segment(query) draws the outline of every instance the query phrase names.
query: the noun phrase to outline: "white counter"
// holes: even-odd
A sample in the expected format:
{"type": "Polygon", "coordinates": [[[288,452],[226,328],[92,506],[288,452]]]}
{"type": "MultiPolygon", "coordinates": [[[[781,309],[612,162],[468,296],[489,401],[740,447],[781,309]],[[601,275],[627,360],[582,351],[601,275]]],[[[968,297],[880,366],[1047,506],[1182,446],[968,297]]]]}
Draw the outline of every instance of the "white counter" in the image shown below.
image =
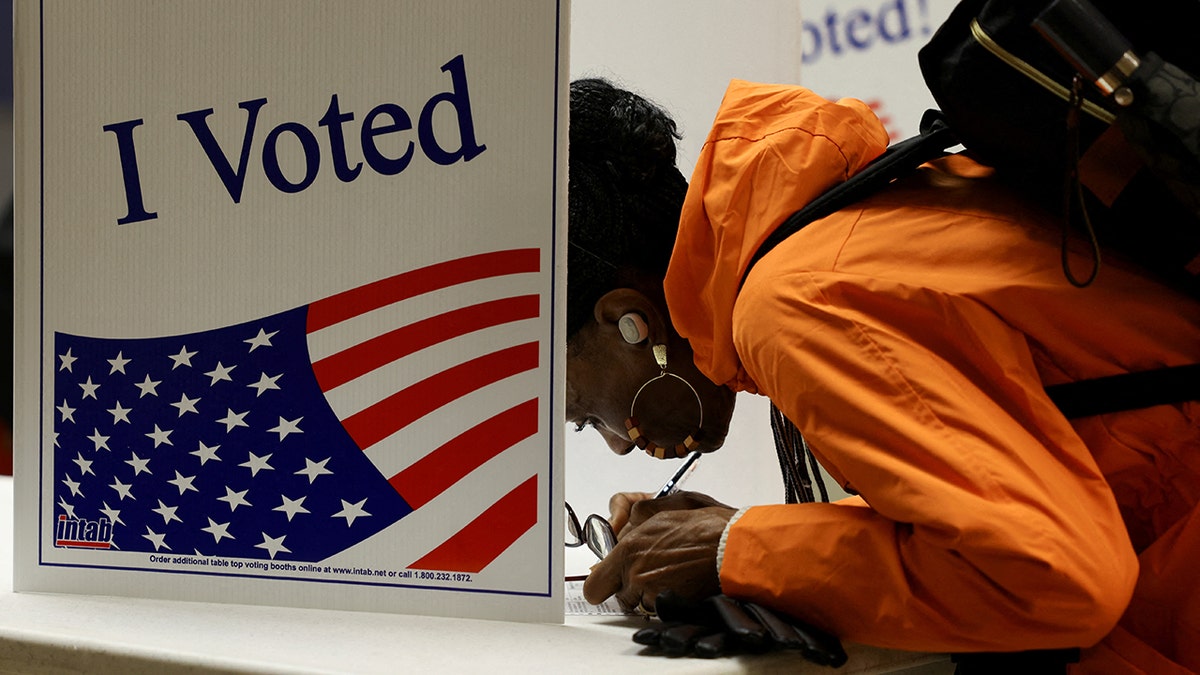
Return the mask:
{"type": "Polygon", "coordinates": [[[528,624],[429,617],[103,597],[13,593],[12,588],[12,478],[0,476],[0,673],[165,673],[251,672],[256,673],[348,672],[355,673],[621,673],[871,673],[903,671],[907,673],[948,673],[953,670],[945,657],[882,650],[849,644],[850,662],[837,671],[809,664],[792,652],[709,660],[648,655],[630,637],[643,618],[568,616],[565,625],[528,624]]]}

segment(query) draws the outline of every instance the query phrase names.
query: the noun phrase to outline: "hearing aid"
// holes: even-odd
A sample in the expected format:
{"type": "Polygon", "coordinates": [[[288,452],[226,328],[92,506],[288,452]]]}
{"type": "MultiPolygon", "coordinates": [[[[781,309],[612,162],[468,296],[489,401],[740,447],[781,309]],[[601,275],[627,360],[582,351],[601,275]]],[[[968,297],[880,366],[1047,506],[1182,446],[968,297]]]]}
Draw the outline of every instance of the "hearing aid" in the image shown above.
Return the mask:
{"type": "Polygon", "coordinates": [[[624,340],[630,344],[637,344],[645,340],[648,336],[648,330],[645,321],[639,314],[630,312],[621,316],[618,322],[618,328],[624,340]]]}

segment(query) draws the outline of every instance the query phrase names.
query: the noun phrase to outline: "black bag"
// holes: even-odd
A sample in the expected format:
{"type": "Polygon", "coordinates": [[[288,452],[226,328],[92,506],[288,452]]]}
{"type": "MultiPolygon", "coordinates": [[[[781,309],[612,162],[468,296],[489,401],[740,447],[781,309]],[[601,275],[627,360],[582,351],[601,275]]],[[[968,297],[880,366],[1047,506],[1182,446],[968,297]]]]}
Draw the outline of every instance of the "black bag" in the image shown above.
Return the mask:
{"type": "MultiPolygon", "coordinates": [[[[1070,136],[1067,125],[1071,84],[1079,73],[1079,63],[1072,63],[1032,26],[1048,8],[1097,11],[1087,0],[964,0],[919,54],[923,74],[943,111],[929,110],[921,121],[921,134],[894,144],[867,167],[791,215],[762,242],[742,276],[743,282],[755,264],[779,243],[812,222],[863,199],[960,144],[1021,191],[1048,205],[1071,205],[1072,143],[1081,149],[1102,146],[1127,152],[1133,149],[1116,129],[1133,135],[1147,163],[1164,160],[1155,173],[1143,170],[1107,203],[1083,190],[1079,210],[1097,220],[1097,235],[1180,288],[1200,298],[1200,113],[1200,85],[1184,69],[1171,71],[1183,85],[1182,90],[1153,92],[1169,103],[1172,96],[1184,97],[1189,115],[1175,116],[1184,128],[1168,129],[1159,111],[1133,105],[1124,109],[1108,98],[1092,95],[1070,136]],[[1006,55],[998,55],[997,41],[1004,41],[1006,55]]],[[[1046,387],[1048,394],[1068,419],[1200,399],[1200,363],[1046,387]]],[[[1154,45],[1149,64],[1157,68],[1166,60],[1200,72],[1200,50],[1189,44],[1190,32],[1200,24],[1200,0],[1177,0],[1133,6],[1120,0],[1099,0],[1119,23],[1107,27],[1127,42],[1120,49],[1154,45]],[[1164,7],[1171,8],[1170,21],[1164,21],[1164,7]]],[[[1068,17],[1068,29],[1086,32],[1105,20],[1104,16],[1068,17]]],[[[1148,92],[1136,89],[1132,95],[1145,101],[1148,92]]]]}
{"type": "MultiPolygon", "coordinates": [[[[1067,38],[1088,40],[1094,27],[1108,21],[1144,61],[1138,75],[1151,78],[1150,65],[1165,62],[1186,74],[1200,74],[1200,52],[1194,35],[1200,23],[1200,0],[1094,0],[1095,6],[1071,0],[966,0],[960,3],[919,54],[920,69],[948,124],[968,152],[1022,192],[1065,215],[1078,230],[1087,216],[1100,242],[1122,252],[1192,294],[1200,296],[1200,156],[1176,156],[1172,138],[1160,128],[1162,120],[1144,108],[1152,91],[1134,90],[1134,105],[1125,107],[1090,83],[1081,88],[1073,83],[1079,70],[1033,25],[1050,5],[1070,5],[1067,10],[1098,11],[1100,16],[1066,21],[1067,38]],[[1081,96],[1076,114],[1069,103],[1073,91],[1081,96]],[[1089,190],[1075,190],[1078,176],[1089,190]],[[1076,152],[1079,156],[1079,173],[1074,175],[1076,152]],[[1074,114],[1073,130],[1067,123],[1074,114]]],[[[1174,120],[1188,128],[1173,131],[1200,141],[1199,88],[1166,93],[1168,106],[1174,97],[1195,96],[1190,113],[1174,114],[1174,120]]]]}

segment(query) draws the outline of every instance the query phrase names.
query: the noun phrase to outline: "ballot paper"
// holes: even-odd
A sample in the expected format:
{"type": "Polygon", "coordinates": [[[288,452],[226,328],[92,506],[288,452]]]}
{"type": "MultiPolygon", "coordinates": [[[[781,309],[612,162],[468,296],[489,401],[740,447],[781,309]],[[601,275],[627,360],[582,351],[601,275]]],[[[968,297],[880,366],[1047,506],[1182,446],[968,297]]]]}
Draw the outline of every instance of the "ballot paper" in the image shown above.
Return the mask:
{"type": "Polygon", "coordinates": [[[566,581],[565,586],[565,613],[569,616],[639,616],[636,612],[623,610],[617,601],[615,595],[596,605],[591,604],[584,599],[582,581],[566,581]]]}
{"type": "Polygon", "coordinates": [[[468,0],[358,0],[352,3],[117,0],[101,3],[21,0],[15,10],[17,330],[15,590],[107,594],[544,621],[562,621],[562,297],[565,286],[566,0],[479,3],[468,0]]]}

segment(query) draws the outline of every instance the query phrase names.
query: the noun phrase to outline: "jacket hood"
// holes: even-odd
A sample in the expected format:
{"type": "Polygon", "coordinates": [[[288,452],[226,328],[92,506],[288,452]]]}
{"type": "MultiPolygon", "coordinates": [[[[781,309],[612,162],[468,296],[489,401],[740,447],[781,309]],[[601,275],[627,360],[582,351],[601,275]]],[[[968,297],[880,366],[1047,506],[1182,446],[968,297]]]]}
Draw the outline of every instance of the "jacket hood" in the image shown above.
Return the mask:
{"type": "Polygon", "coordinates": [[[884,152],[888,144],[887,130],[864,102],[849,99],[833,102],[799,86],[758,84],[735,80],[729,86],[697,162],[682,211],[679,230],[664,283],[669,312],[676,330],[691,343],[698,368],[713,381],[741,390],[757,390],[742,369],[733,341],[732,316],[742,275],[761,242],[790,215],[833,186],[843,181],[884,152]]]}

